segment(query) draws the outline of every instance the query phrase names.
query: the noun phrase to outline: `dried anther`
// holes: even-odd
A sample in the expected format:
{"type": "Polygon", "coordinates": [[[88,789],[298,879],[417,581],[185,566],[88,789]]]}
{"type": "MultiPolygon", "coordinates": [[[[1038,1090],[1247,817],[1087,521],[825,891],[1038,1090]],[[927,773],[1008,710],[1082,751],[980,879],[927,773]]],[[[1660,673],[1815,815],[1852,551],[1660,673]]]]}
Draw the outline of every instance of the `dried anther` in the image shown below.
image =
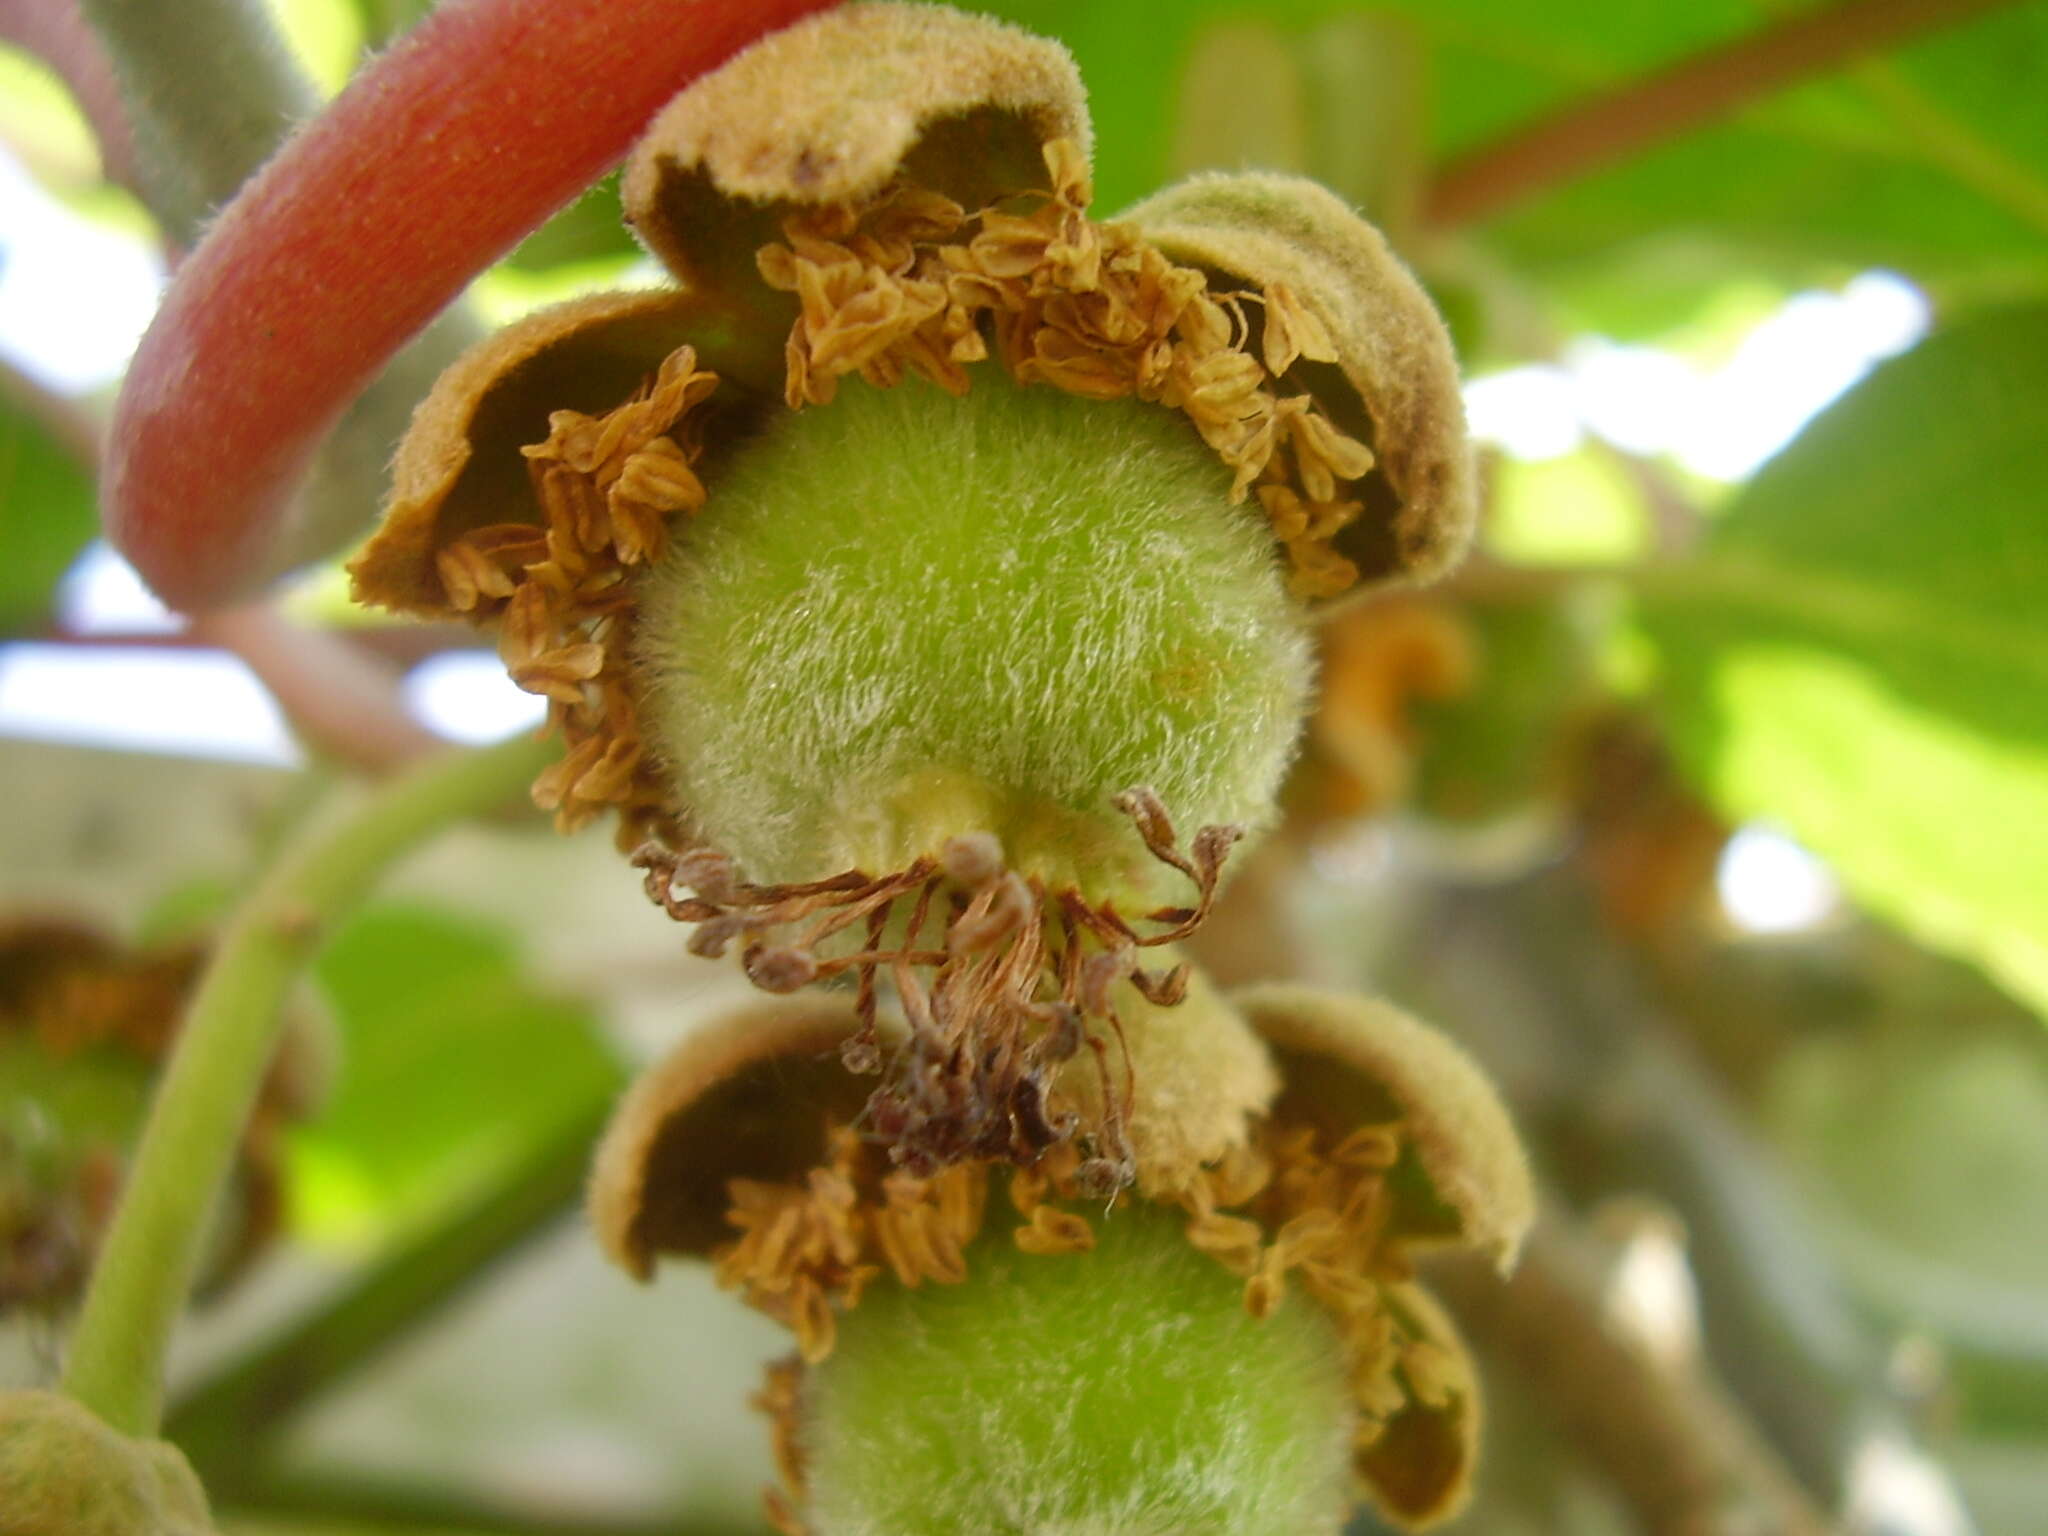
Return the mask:
{"type": "Polygon", "coordinates": [[[1282,381],[1297,362],[1333,365],[1340,360],[1328,328],[1284,281],[1264,289],[1212,292],[1202,270],[1174,265],[1131,224],[1097,224],[1086,215],[1091,193],[1084,155],[1073,140],[1055,139],[1042,146],[1050,187],[1028,215],[989,206],[974,212],[901,178],[864,203],[832,203],[787,215],[780,240],[760,247],[756,266],[770,287],[796,295],[800,309],[786,346],[786,400],[791,409],[831,402],[840,378],[853,373],[882,388],[918,374],[957,396],[972,385],[968,365],[993,355],[1017,378],[1100,400],[1134,397],[1180,410],[1232,472],[1233,501],[1256,491],[1293,563],[1296,593],[1311,598],[1335,596],[1357,582],[1360,570],[1332,542],[1367,506],[1358,486],[1376,466],[1372,449],[1337,426],[1308,392],[1287,393],[1282,381]]]}

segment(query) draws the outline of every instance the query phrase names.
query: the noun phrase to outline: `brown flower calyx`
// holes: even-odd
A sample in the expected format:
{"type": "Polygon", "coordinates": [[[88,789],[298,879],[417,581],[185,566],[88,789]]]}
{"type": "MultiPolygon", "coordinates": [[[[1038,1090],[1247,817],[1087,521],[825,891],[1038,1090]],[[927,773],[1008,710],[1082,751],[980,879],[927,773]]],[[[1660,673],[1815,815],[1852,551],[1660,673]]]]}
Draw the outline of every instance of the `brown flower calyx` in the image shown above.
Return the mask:
{"type": "Polygon", "coordinates": [[[1245,1310],[1261,1320],[1277,1309],[1292,1279],[1334,1319],[1344,1346],[1356,1415],[1352,1453],[1361,1479],[1388,1512],[1411,1526],[1438,1518],[1460,1498],[1469,1473],[1477,1409],[1476,1382],[1461,1345],[1440,1313],[1414,1286],[1400,1211],[1389,1182],[1403,1158],[1405,1127],[1398,1121],[1358,1126],[1333,1144],[1320,1129],[1276,1120],[1262,1127],[1254,1142],[1189,1184],[1179,1199],[1190,1215],[1188,1242],[1245,1280],[1245,1310]],[[1410,1444],[1429,1445],[1427,1465],[1416,1465],[1410,1444]],[[1384,1454],[1390,1438],[1403,1444],[1400,1456],[1384,1454]],[[1389,1470],[1397,1466],[1404,1484],[1389,1486],[1389,1470]]]}
{"type": "MultiPolygon", "coordinates": [[[[1397,1122],[1359,1127],[1332,1146],[1316,1127],[1274,1123],[1184,1185],[1174,1201],[1188,1212],[1188,1243],[1244,1281],[1244,1309],[1261,1322],[1276,1311],[1290,1283],[1298,1284],[1334,1321],[1344,1353],[1355,1412],[1351,1454],[1361,1482],[1388,1513],[1410,1528],[1431,1523],[1456,1509],[1468,1485],[1478,1425],[1477,1382],[1463,1346],[1441,1311],[1413,1283],[1399,1203],[1388,1183],[1404,1157],[1404,1127],[1397,1122]]],[[[768,1384],[757,1401],[774,1424],[782,1486],[767,1493],[781,1530],[800,1530],[805,1484],[797,1418],[802,1364],[820,1363],[835,1347],[838,1313],[856,1308],[868,1286],[890,1279],[908,1287],[964,1281],[974,1245],[991,1220],[987,1165],[960,1165],[925,1179],[890,1167],[875,1147],[844,1128],[829,1136],[829,1158],[798,1181],[733,1180],[727,1221],[740,1235],[713,1252],[718,1281],[797,1335],[798,1359],[770,1367],[768,1384]]],[[[1068,1144],[1009,1174],[1008,1201],[1020,1219],[1009,1239],[1022,1252],[1047,1258],[1087,1251],[1095,1245],[1095,1226],[1082,1207],[1100,1200],[1083,1182],[1080,1153],[1068,1144]]]]}
{"type": "Polygon", "coordinates": [[[1511,1268],[1536,1211],[1533,1180],[1519,1139],[1494,1087],[1476,1063],[1450,1038],[1382,1001],[1276,982],[1239,989],[1230,998],[1278,1058],[1286,1085],[1273,1110],[1275,1121],[1317,1127],[1327,1139],[1341,1138],[1357,1125],[1397,1121],[1405,1127],[1402,1158],[1389,1177],[1388,1194],[1399,1208],[1394,1219],[1410,1252],[1453,1247],[1478,1249],[1505,1272],[1511,1268]]]}
{"type": "Polygon", "coordinates": [[[742,881],[725,855],[702,849],[679,855],[651,842],[635,852],[649,898],[676,920],[697,924],[689,949],[715,958],[740,941],[743,969],[762,990],[780,994],[851,972],[856,976],[855,1031],[840,1048],[850,1070],[885,1078],[866,1103],[863,1126],[901,1168],[922,1176],[972,1160],[1029,1165],[1079,1134],[1088,1150],[1076,1176],[1104,1197],[1132,1182],[1138,1170],[1128,1134],[1135,1073],[1113,989],[1126,982],[1152,1006],[1173,1007],[1187,993],[1187,967],[1147,970],[1138,962],[1141,950],[1179,942],[1207,919],[1237,828],[1205,826],[1183,853],[1165,806],[1142,786],[1116,798],[1154,858],[1185,876],[1196,888],[1194,905],[1156,909],[1138,921],[1159,927],[1144,933],[1109,900],[1091,904],[1073,889],[1054,891],[1005,867],[997,840],[983,832],[952,838],[939,853],[877,878],[857,869],[804,885],[758,886],[742,881]],[[1062,1101],[1055,1080],[1084,1047],[1092,1054],[1100,1081],[1098,1112],[1087,1126],[1062,1101]],[[891,984],[906,1030],[885,1060],[877,1023],[883,978],[891,984]],[[1122,1045],[1120,1072],[1111,1062],[1110,1036],[1122,1045]]]}
{"type": "MultiPolygon", "coordinates": [[[[1427,296],[1378,233],[1323,187],[1295,176],[1248,173],[1200,175],[1145,200],[1122,216],[1170,260],[1197,268],[1219,282],[1253,284],[1269,295],[1285,290],[1318,328],[1316,348],[1273,339],[1274,306],[1269,303],[1259,349],[1273,371],[1316,402],[1339,437],[1369,447],[1376,472],[1352,483],[1365,504],[1330,535],[1329,549],[1371,583],[1421,583],[1442,575],[1462,557],[1476,523],[1477,491],[1454,355],[1446,329],[1427,296]]],[[[1332,519],[1327,489],[1345,468],[1335,460],[1303,478],[1308,498],[1297,504],[1286,486],[1260,494],[1284,539],[1296,521],[1309,532],[1332,519]]],[[[1282,322],[1292,336],[1293,316],[1283,315],[1282,322]]]]}
{"type": "MultiPolygon", "coordinates": [[[[1136,1191],[1105,1202],[1078,1137],[1058,1142],[1022,1166],[978,1158],[924,1173],[902,1166],[864,1128],[862,1093],[831,1056],[865,1029],[850,1000],[811,995],[769,1000],[686,1041],[633,1086],[600,1150],[590,1206],[601,1238],[632,1272],[645,1278],[659,1253],[708,1256],[721,1283],[794,1331],[799,1356],[773,1372],[762,1401],[776,1424],[785,1491],[772,1500],[783,1530],[802,1530],[802,1450],[796,1427],[802,1363],[823,1361],[873,1287],[958,1285],[972,1274],[980,1244],[999,1241],[1049,1261],[1091,1250],[1127,1200],[1146,1200],[1184,1214],[1186,1242],[1242,1282],[1245,1312],[1264,1321],[1293,1290],[1330,1316],[1342,1349],[1355,1413],[1351,1459],[1366,1492],[1402,1528],[1420,1528],[1454,1514],[1469,1489],[1481,1419],[1476,1377],[1453,1326],[1413,1278],[1415,1256],[1452,1243],[1508,1255],[1531,1216],[1528,1173],[1499,1100],[1456,1046],[1385,1005],[1293,987],[1252,988],[1226,1001],[1193,974],[1180,1009],[1156,1009],[1132,991],[1130,1044],[1143,1084],[1129,1128],[1140,1166],[1136,1191]],[[1289,1075],[1279,1084],[1248,1024],[1265,1036],[1289,1075]],[[1235,1110],[1218,1121],[1212,1106],[1234,1096],[1235,1110]]],[[[953,872],[999,879],[995,850],[972,842],[948,853],[953,872]]],[[[1096,1108],[1062,1081],[1084,1116],[1096,1108]]]]}

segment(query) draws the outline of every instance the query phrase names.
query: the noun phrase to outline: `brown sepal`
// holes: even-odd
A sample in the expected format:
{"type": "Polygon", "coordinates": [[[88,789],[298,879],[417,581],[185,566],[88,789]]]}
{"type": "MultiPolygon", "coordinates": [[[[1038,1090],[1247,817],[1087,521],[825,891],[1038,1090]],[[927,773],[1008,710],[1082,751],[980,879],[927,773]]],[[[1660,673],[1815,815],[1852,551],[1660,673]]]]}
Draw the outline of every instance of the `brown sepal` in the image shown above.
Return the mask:
{"type": "Polygon", "coordinates": [[[1354,1454],[1354,1467],[1377,1507],[1403,1530],[1423,1530],[1458,1515],[1469,1498],[1482,1429],[1482,1400],[1473,1362],[1446,1312],[1422,1288],[1406,1283],[1386,1286],[1382,1296],[1404,1339],[1395,1368],[1407,1399],[1354,1454]]]}
{"type": "Polygon", "coordinates": [[[1291,984],[1262,984],[1236,991],[1230,998],[1278,1056],[1284,1085],[1272,1112],[1275,1123],[1314,1125],[1334,1142],[1361,1126],[1400,1120],[1405,1128],[1402,1157],[1389,1176],[1395,1205],[1388,1236],[1410,1250],[1458,1245],[1477,1247],[1505,1269],[1511,1266],[1534,1213],[1534,1184],[1519,1140],[1497,1093],[1476,1063],[1450,1038],[1383,1002],[1291,984]]]}
{"type": "MultiPolygon", "coordinates": [[[[597,294],[546,308],[498,331],[456,360],[421,404],[393,462],[393,487],[380,526],[350,565],[357,600],[438,619],[466,617],[445,589],[436,558],[462,535],[484,528],[503,529],[509,538],[527,524],[538,534],[545,521],[521,449],[550,438],[550,415],[566,410],[601,416],[629,398],[675,349],[689,342],[714,367],[729,368],[738,348],[731,318],[700,298],[665,289],[597,294]]],[[[779,351],[769,368],[769,389],[779,391],[779,351]]],[[[729,380],[721,404],[734,393],[729,380]]]]}
{"type": "Polygon", "coordinates": [[[842,1067],[837,1047],[859,1027],[849,998],[818,996],[773,1000],[745,1007],[690,1035],[636,1080],[619,1105],[596,1154],[588,1197],[588,1213],[603,1247],[627,1272],[644,1281],[662,1254],[704,1256],[734,1235],[726,1219],[729,1180],[795,1181],[826,1160],[828,1124],[849,1125],[859,1114],[869,1086],[842,1067]]]}
{"type": "Polygon", "coordinates": [[[880,192],[900,171],[970,210],[1023,189],[1049,187],[1042,146],[1066,138],[1087,152],[1089,139],[1084,92],[1065,48],[994,21],[926,4],[849,4],[807,19],[761,41],[682,93],[658,116],[629,161],[622,188],[628,225],[686,286],[765,306],[780,320],[765,329],[780,337],[796,311],[792,300],[764,289],[755,270],[755,252],[781,235],[781,219],[797,208],[861,202],[880,192]]]}
{"type": "Polygon", "coordinates": [[[1363,481],[1366,509],[1334,538],[1334,552],[1357,565],[1362,586],[1433,580],[1457,562],[1469,542],[1476,515],[1476,491],[1455,361],[1447,332],[1432,303],[1377,231],[1321,186],[1303,179],[1266,173],[1200,175],[1157,194],[1121,215],[1171,260],[1222,275],[1227,281],[1286,296],[1274,314],[1254,321],[1270,333],[1277,318],[1285,336],[1260,336],[1257,350],[1270,363],[1285,362],[1278,392],[1311,394],[1338,428],[1371,447],[1378,469],[1363,481]]]}

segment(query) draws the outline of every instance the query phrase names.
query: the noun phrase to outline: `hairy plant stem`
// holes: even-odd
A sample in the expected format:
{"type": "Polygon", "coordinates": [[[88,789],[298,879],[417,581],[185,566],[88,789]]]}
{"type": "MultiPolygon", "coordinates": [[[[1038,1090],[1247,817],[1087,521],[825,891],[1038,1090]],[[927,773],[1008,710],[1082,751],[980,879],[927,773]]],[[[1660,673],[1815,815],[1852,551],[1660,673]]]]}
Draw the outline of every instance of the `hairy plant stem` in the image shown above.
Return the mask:
{"type": "Polygon", "coordinates": [[[195,241],[206,218],[263,162],[294,125],[318,109],[320,96],[276,35],[259,0],[194,0],[172,7],[155,0],[78,0],[79,9],[98,33],[112,63],[138,153],[144,195],[169,239],[184,247],[195,241]]]}
{"type": "Polygon", "coordinates": [[[517,793],[555,754],[556,744],[519,739],[482,750],[438,755],[378,789],[366,803],[332,824],[324,819],[294,840],[229,925],[203,977],[157,1092],[116,1214],[101,1250],[70,1346],[63,1388],[119,1431],[151,1437],[160,1423],[169,1339],[199,1263],[207,1224],[276,1044],[285,993],[329,927],[365,896],[388,866],[450,821],[494,808],[517,793]]]}
{"type": "Polygon", "coordinates": [[[588,1174],[591,1150],[609,1118],[621,1083],[610,1083],[568,1112],[473,1197],[454,1206],[416,1238],[396,1246],[331,1298],[173,1402],[165,1433],[186,1454],[216,1500],[233,1503],[245,1497],[261,1500],[276,1478],[269,1451],[298,1408],[323,1394],[431,1319],[518,1250],[570,1217],[579,1203],[588,1174]]]}
{"type": "MultiPolygon", "coordinates": [[[[322,107],[320,92],[293,60],[259,0],[194,0],[172,7],[155,0],[77,0],[98,35],[120,89],[120,127],[135,144],[139,189],[171,244],[183,249],[196,243],[214,212],[227,202],[298,126],[322,107]]],[[[465,308],[453,309],[396,356],[335,426],[301,491],[293,530],[276,569],[324,554],[365,527],[382,497],[386,464],[414,406],[441,371],[484,333],[480,322],[465,308]]]]}

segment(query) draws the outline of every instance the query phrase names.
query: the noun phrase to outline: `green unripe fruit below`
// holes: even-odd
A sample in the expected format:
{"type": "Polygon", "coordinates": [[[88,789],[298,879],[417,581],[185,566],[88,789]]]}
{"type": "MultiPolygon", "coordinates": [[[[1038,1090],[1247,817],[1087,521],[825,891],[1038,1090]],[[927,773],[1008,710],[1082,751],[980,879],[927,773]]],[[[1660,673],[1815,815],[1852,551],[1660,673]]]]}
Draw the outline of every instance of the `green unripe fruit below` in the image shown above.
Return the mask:
{"type": "Polygon", "coordinates": [[[117,1433],[76,1401],[52,1391],[0,1391],[0,1529],[8,1536],[214,1536],[204,1491],[180,1453],[166,1442],[132,1440],[117,1433]]]}
{"type": "Polygon", "coordinates": [[[809,1374],[801,1406],[810,1526],[822,1536],[1308,1536],[1339,1530],[1349,1504],[1352,1408],[1338,1335],[1328,1316],[1296,1294],[1263,1322],[1244,1312],[1242,1282],[1185,1242],[1184,1214],[1137,1201],[1093,1219],[1098,1244],[1090,1253],[1035,1256],[1018,1252],[999,1221],[970,1249],[966,1282],[911,1289],[879,1285],[841,1319],[836,1351],[809,1374]]]}
{"type": "Polygon", "coordinates": [[[1259,508],[1228,504],[1229,473],[1177,412],[1132,400],[1099,402],[1016,382],[989,365],[960,399],[913,378],[887,391],[849,380],[832,403],[784,415],[708,474],[714,493],[642,585],[639,638],[655,741],[699,827],[759,882],[810,880],[845,868],[898,869],[963,830],[996,832],[1014,869],[1104,895],[1153,884],[1152,863],[1110,799],[1130,786],[1151,785],[1181,827],[1263,822],[1291,754],[1312,671],[1310,653],[1259,508]]]}

